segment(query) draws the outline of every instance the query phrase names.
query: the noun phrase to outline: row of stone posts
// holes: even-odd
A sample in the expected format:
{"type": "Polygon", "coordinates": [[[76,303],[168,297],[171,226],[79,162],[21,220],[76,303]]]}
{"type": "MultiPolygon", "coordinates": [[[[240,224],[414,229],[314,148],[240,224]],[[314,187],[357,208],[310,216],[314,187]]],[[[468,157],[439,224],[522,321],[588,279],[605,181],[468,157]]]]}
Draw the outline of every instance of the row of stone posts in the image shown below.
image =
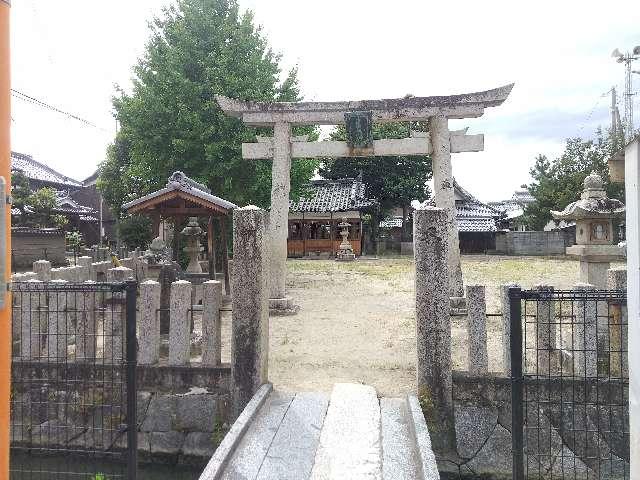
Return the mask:
{"type": "MultiPolygon", "coordinates": [[[[106,293],[100,299],[103,304],[96,303],[99,292],[88,290],[84,291],[64,288],[71,282],[60,279],[50,280],[51,271],[49,262],[41,261],[34,263],[34,272],[38,278],[29,280],[29,284],[40,284],[48,281],[54,287],[49,291],[34,289],[17,290],[15,294],[16,307],[20,313],[19,319],[20,343],[20,360],[91,361],[96,360],[98,337],[102,337],[102,358],[105,363],[119,363],[123,356],[123,341],[125,318],[125,299],[123,295],[106,293]],[[69,357],[68,348],[71,337],[75,337],[75,357],[69,357]],[[102,330],[98,331],[98,322],[102,321],[102,330]]],[[[115,282],[121,282],[131,278],[133,271],[125,266],[108,270],[107,280],[115,282]]],[[[82,283],[89,286],[96,282],[89,280],[82,283]]]]}
{"type": "MultiPolygon", "coordinates": [[[[190,343],[193,313],[197,310],[202,310],[202,365],[217,366],[221,364],[221,321],[220,312],[222,305],[222,282],[211,280],[203,283],[202,307],[192,303],[194,285],[184,280],[172,282],[169,306],[169,346],[168,365],[177,366],[190,364],[190,343]]],[[[139,338],[138,363],[142,365],[152,365],[158,363],[160,355],[160,330],[161,286],[159,282],[148,279],[140,284],[139,338]]]]}

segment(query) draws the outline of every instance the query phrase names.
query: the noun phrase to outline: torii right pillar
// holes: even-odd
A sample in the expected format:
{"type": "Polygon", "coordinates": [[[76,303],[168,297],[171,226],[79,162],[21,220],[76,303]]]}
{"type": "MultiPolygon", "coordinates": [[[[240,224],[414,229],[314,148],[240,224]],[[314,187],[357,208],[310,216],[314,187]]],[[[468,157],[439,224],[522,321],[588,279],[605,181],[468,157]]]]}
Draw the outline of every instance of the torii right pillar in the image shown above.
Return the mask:
{"type": "Polygon", "coordinates": [[[448,244],[448,251],[449,297],[462,297],[464,294],[460,255],[458,231],[457,227],[451,156],[450,132],[448,126],[448,120],[445,116],[440,115],[429,118],[429,128],[432,151],[431,157],[434,183],[434,194],[436,206],[445,210],[447,217],[446,225],[448,244]]]}

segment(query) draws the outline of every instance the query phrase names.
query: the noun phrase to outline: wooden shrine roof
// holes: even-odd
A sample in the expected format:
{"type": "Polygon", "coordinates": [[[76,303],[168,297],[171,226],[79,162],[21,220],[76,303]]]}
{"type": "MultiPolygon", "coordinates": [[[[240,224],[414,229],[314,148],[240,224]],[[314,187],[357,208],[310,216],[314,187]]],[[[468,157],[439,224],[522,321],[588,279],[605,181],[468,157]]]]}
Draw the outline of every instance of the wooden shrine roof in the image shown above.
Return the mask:
{"type": "Polygon", "coordinates": [[[139,213],[153,211],[159,211],[164,217],[182,215],[188,216],[209,215],[226,215],[238,206],[233,203],[212,194],[210,190],[203,185],[186,176],[183,172],[175,172],[169,177],[166,187],[124,204],[123,208],[129,213],[139,213]]]}

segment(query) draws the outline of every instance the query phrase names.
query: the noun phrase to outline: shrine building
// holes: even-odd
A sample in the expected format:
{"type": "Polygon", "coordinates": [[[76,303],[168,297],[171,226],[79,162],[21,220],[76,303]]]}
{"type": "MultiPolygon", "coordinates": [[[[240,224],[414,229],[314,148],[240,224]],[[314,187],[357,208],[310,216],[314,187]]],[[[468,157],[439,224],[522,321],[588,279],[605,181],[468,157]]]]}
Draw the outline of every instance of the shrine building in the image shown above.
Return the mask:
{"type": "Polygon", "coordinates": [[[288,257],[302,257],[309,256],[334,258],[341,242],[338,225],[345,219],[351,224],[349,231],[349,240],[352,244],[354,253],[359,257],[362,252],[362,242],[363,232],[362,219],[367,210],[376,207],[376,201],[365,198],[365,187],[361,177],[332,180],[314,180],[310,182],[308,194],[296,201],[290,201],[288,227],[287,251],[288,257]]]}

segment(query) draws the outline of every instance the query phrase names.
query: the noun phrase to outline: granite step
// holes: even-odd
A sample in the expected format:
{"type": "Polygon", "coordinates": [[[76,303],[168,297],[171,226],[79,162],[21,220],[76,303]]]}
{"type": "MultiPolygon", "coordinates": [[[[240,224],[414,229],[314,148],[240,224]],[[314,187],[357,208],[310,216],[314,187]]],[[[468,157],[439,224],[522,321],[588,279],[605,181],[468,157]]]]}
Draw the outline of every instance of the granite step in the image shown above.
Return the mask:
{"type": "Polygon", "coordinates": [[[417,399],[411,395],[405,398],[378,398],[375,388],[358,384],[335,384],[331,396],[321,393],[306,393],[290,394],[272,390],[271,384],[262,386],[234,424],[202,474],[200,480],[236,479],[249,480],[336,480],[348,479],[352,480],[439,479],[426,424],[417,399]]]}
{"type": "Polygon", "coordinates": [[[411,428],[406,398],[380,398],[382,440],[383,480],[415,480],[419,479],[418,454],[413,433],[411,428]]]}
{"type": "Polygon", "coordinates": [[[333,389],[311,475],[311,480],[335,480],[348,478],[352,480],[368,479],[373,480],[382,480],[382,450],[380,430],[380,407],[375,389],[369,386],[354,384],[336,384],[333,389]]]}

